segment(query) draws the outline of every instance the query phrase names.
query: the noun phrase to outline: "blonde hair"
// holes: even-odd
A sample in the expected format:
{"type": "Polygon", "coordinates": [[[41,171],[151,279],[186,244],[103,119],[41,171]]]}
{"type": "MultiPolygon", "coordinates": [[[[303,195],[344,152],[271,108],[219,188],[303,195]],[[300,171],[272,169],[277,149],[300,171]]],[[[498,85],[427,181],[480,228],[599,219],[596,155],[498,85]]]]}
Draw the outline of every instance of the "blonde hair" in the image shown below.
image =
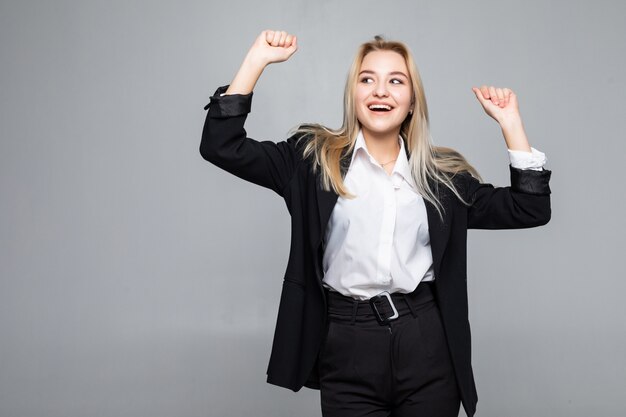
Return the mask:
{"type": "Polygon", "coordinates": [[[463,203],[468,204],[459,193],[451,180],[457,173],[467,172],[480,180],[479,174],[460,153],[450,148],[433,146],[431,142],[427,104],[420,75],[408,47],[401,42],[385,40],[382,36],[375,36],[374,40],[365,43],[360,46],[349,70],[344,92],[344,106],[343,125],[338,129],[331,129],[319,124],[300,125],[293,133],[302,133],[311,137],[304,150],[304,157],[313,156],[313,169],[315,173],[321,167],[322,188],[328,191],[332,188],[337,194],[345,198],[355,198],[346,188],[343,180],[341,166],[349,163],[348,155],[353,151],[360,126],[357,116],[355,102],[355,92],[358,76],[364,56],[374,51],[394,51],[404,58],[409,73],[413,94],[414,109],[401,124],[400,135],[405,141],[410,156],[409,165],[417,190],[423,198],[435,206],[441,217],[443,207],[438,198],[438,191],[431,189],[428,180],[435,179],[435,186],[442,184],[449,188],[463,203]]]}

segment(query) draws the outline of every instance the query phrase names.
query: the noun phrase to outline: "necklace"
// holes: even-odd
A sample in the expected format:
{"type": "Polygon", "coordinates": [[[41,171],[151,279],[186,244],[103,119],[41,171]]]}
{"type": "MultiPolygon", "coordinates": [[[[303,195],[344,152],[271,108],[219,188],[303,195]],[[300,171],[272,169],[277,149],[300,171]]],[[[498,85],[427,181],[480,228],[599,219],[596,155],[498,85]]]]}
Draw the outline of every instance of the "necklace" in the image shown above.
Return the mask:
{"type": "Polygon", "coordinates": [[[397,158],[394,159],[388,162],[380,164],[382,166],[386,165],[397,160],[397,158]]]}
{"type": "MultiPolygon", "coordinates": [[[[380,164],[380,165],[384,167],[384,166],[397,160],[398,158],[397,156],[396,158],[388,162],[380,164]]],[[[400,150],[401,149],[398,149],[398,154],[400,150]]]]}
{"type": "MultiPolygon", "coordinates": [[[[391,163],[397,160],[398,158],[397,156],[396,158],[392,160],[385,163],[380,163],[379,161],[379,163],[383,168],[386,165],[391,163]]],[[[402,147],[398,146],[398,151],[397,151],[399,155],[399,153],[401,148],[402,147]]]]}

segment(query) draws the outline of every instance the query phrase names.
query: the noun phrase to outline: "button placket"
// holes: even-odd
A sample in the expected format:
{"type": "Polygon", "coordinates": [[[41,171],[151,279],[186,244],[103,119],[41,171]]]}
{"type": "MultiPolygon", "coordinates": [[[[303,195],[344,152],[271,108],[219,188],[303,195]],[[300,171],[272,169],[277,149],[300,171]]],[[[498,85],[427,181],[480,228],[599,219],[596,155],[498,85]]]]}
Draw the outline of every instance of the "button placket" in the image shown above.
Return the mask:
{"type": "Polygon", "coordinates": [[[395,191],[389,178],[386,178],[388,185],[384,188],[383,199],[384,197],[383,208],[383,213],[379,238],[379,246],[377,264],[378,269],[377,278],[380,284],[388,284],[391,280],[390,272],[392,247],[393,243],[393,238],[396,216],[396,200],[395,191]]]}

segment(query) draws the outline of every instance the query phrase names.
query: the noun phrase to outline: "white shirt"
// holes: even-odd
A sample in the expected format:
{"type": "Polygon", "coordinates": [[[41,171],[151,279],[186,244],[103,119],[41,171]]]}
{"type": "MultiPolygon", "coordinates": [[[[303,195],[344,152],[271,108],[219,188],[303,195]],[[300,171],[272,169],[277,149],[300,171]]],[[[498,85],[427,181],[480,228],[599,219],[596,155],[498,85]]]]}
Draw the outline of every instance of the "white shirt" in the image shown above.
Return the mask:
{"type": "MultiPolygon", "coordinates": [[[[369,154],[361,130],[357,138],[349,169],[344,180],[346,188],[357,197],[349,200],[339,196],[330,217],[323,241],[324,247],[323,263],[324,285],[354,299],[366,300],[383,291],[409,293],[413,291],[421,281],[429,281],[435,279],[425,203],[421,195],[417,193],[404,148],[404,141],[399,137],[400,150],[391,175],[369,154]]],[[[541,170],[546,161],[545,155],[532,147],[530,152],[508,150],[512,167],[541,170]]]]}

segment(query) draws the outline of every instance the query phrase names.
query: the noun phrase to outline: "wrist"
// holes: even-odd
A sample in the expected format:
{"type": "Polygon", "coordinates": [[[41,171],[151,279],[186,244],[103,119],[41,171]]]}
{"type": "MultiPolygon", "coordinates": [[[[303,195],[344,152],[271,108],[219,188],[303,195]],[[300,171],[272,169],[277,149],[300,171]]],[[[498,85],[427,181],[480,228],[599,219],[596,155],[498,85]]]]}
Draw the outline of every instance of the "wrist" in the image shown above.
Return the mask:
{"type": "Polygon", "coordinates": [[[521,118],[518,116],[514,116],[516,117],[512,117],[504,118],[498,121],[498,122],[500,126],[503,131],[516,131],[523,130],[523,124],[521,118]]]}
{"type": "Polygon", "coordinates": [[[261,73],[269,63],[267,60],[262,57],[255,54],[250,50],[244,59],[243,64],[242,62],[242,67],[247,69],[249,71],[261,73]]]}
{"type": "Polygon", "coordinates": [[[264,69],[264,65],[252,56],[246,56],[240,67],[239,71],[238,71],[225,94],[249,94],[254,88],[264,69]]]}
{"type": "Polygon", "coordinates": [[[516,150],[530,152],[531,150],[524,128],[520,120],[508,120],[501,123],[502,132],[508,149],[511,150],[516,150]]]}

